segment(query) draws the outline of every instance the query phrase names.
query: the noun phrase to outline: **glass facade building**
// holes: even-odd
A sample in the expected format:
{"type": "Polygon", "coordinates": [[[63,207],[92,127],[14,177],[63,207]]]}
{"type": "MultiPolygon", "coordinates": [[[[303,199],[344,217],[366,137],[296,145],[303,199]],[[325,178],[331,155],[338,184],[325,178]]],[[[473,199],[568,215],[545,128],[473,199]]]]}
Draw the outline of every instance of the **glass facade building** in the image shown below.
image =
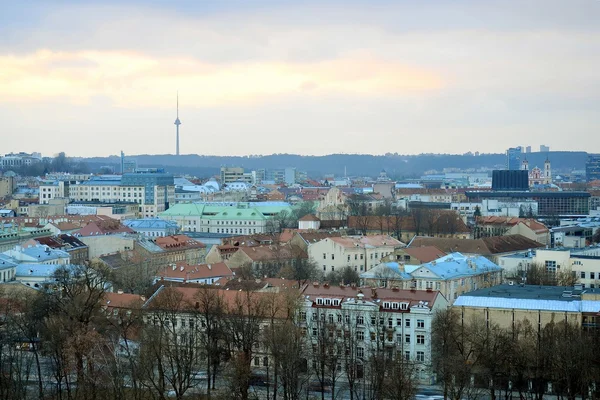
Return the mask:
{"type": "Polygon", "coordinates": [[[587,216],[589,213],[590,193],[586,192],[567,191],[557,192],[539,192],[517,191],[488,191],[486,192],[465,192],[466,196],[469,202],[479,202],[484,199],[495,199],[505,201],[536,201],[538,204],[538,215],[542,217],[561,216],[587,216]]]}
{"type": "Polygon", "coordinates": [[[586,163],[586,178],[587,182],[600,179],[600,154],[589,154],[586,163]]]}
{"type": "Polygon", "coordinates": [[[519,146],[514,148],[509,148],[506,152],[507,160],[506,169],[511,170],[517,170],[521,169],[521,158],[522,148],[523,147],[519,146]]]}

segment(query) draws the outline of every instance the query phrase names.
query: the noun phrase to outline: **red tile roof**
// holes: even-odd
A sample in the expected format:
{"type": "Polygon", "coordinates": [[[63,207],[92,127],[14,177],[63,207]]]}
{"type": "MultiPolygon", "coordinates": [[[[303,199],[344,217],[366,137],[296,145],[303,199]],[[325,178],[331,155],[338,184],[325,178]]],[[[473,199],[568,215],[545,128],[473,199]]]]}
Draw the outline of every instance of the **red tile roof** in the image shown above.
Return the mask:
{"type": "Polygon", "coordinates": [[[313,221],[317,222],[321,220],[313,214],[308,214],[299,219],[299,221],[313,221]]]}
{"type": "Polygon", "coordinates": [[[233,276],[231,269],[224,263],[190,265],[183,263],[178,263],[174,266],[166,266],[157,272],[157,277],[167,280],[171,279],[184,280],[188,281],[195,280],[205,279],[213,277],[229,277],[233,276]]]}
{"type": "Polygon", "coordinates": [[[185,235],[171,235],[173,236],[160,237],[155,240],[155,244],[167,251],[172,250],[180,250],[198,248],[204,248],[207,246],[202,243],[191,238],[185,235]]]}
{"type": "Polygon", "coordinates": [[[428,307],[432,307],[440,293],[436,291],[414,290],[416,291],[393,289],[379,288],[348,286],[336,286],[325,284],[310,284],[306,285],[302,293],[306,298],[315,302],[316,298],[320,297],[337,298],[344,300],[357,298],[357,295],[362,294],[365,301],[383,300],[400,301],[408,302],[411,306],[424,302],[428,303],[428,307]]]}
{"type": "Polygon", "coordinates": [[[417,259],[422,263],[427,263],[437,259],[446,255],[446,253],[438,248],[434,246],[425,246],[421,247],[417,247],[405,248],[404,252],[417,259]]]}

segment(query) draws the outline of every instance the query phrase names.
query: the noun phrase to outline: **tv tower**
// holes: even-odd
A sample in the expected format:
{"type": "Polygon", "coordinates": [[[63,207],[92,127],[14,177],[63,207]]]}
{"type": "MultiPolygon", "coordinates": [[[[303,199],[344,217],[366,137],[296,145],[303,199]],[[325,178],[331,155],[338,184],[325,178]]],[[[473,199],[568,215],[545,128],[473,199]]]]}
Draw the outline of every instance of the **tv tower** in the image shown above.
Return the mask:
{"type": "Polygon", "coordinates": [[[176,154],[177,156],[180,155],[179,144],[179,125],[181,125],[181,122],[178,116],[178,91],[177,94],[177,117],[174,123],[176,126],[176,154]]]}

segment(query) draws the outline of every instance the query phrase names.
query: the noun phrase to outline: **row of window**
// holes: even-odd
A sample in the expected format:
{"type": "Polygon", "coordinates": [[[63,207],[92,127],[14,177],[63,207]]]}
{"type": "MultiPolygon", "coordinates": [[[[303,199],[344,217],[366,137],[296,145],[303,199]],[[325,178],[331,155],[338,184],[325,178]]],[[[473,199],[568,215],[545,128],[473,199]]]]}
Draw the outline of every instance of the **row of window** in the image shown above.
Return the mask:
{"type": "MultiPolygon", "coordinates": [[[[339,323],[345,322],[349,325],[351,317],[347,314],[343,316],[339,313],[336,314],[330,313],[326,316],[323,312],[320,316],[323,321],[327,318],[329,323],[333,324],[336,320],[339,323]]],[[[416,319],[416,329],[425,329],[425,320],[421,319],[416,319]]],[[[365,318],[362,314],[355,317],[357,325],[365,325],[365,318]]],[[[321,301],[328,305],[325,301],[329,301],[331,305],[335,300],[339,305],[340,299],[316,299],[321,301]]],[[[377,321],[377,317],[371,314],[370,319],[371,325],[376,325],[377,321]]],[[[392,328],[394,325],[394,319],[390,317],[387,320],[388,327],[392,328]]],[[[306,321],[307,316],[306,312],[302,311],[300,314],[300,320],[306,321]]],[[[405,320],[405,328],[411,328],[411,319],[407,318],[405,320]]],[[[396,326],[402,326],[402,318],[395,318],[396,326]]],[[[385,319],[386,318],[379,316],[379,325],[384,325],[385,319]]],[[[317,313],[312,313],[312,320],[317,320],[317,313]]]]}
{"type": "Polygon", "coordinates": [[[596,275],[595,272],[591,272],[587,273],[585,271],[581,271],[580,274],[580,278],[583,279],[596,279],[596,275]],[[589,278],[586,277],[589,275],[589,278]]]}

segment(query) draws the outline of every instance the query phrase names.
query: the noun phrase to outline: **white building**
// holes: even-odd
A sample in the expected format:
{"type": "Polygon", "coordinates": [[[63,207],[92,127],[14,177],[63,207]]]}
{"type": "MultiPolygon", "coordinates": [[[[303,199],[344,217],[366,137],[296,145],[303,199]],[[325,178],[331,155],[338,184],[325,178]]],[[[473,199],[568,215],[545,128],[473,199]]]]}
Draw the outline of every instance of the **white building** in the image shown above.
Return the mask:
{"type": "Polygon", "coordinates": [[[314,345],[324,340],[326,345],[331,341],[338,341],[354,350],[338,355],[343,369],[350,367],[362,370],[366,361],[377,349],[393,356],[400,356],[417,363],[417,377],[421,383],[433,383],[433,375],[429,367],[431,362],[431,327],[435,313],[448,307],[448,301],[437,291],[417,291],[348,286],[335,286],[315,284],[307,286],[303,292],[304,298],[304,306],[300,316],[300,321],[305,327],[306,333],[305,337],[314,345]],[[338,330],[346,332],[343,336],[337,334],[338,330]]]}
{"type": "Polygon", "coordinates": [[[3,254],[9,257],[17,263],[38,264],[66,265],[70,263],[71,257],[68,252],[61,250],[53,249],[44,245],[36,245],[28,247],[24,247],[17,245],[14,249],[3,252],[3,254]]]}
{"type": "Polygon", "coordinates": [[[371,236],[360,236],[330,237],[309,245],[308,250],[309,258],[322,268],[324,272],[340,270],[347,266],[351,267],[358,272],[362,272],[367,271],[379,264],[382,258],[394,252],[395,248],[406,247],[403,243],[387,235],[373,235],[371,236]]]}

